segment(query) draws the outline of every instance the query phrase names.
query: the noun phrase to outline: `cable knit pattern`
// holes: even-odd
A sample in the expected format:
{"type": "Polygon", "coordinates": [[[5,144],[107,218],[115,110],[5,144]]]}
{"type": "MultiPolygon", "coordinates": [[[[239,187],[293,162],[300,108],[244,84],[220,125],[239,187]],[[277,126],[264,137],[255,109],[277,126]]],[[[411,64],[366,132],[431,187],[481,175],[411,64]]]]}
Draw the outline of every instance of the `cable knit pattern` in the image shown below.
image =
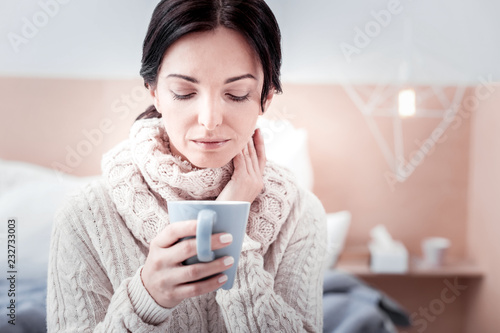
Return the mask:
{"type": "Polygon", "coordinates": [[[169,223],[166,201],[171,200],[215,200],[229,181],[233,171],[232,161],[221,168],[199,169],[171,154],[167,135],[160,119],[141,119],[132,126],[129,138],[107,153],[102,160],[103,178],[87,185],[78,193],[73,195],[57,213],[52,235],[47,300],[47,319],[49,332],[306,332],[320,332],[322,327],[322,281],[326,240],[324,211],[318,199],[308,191],[298,189],[290,173],[268,161],[264,173],[264,188],[252,204],[234,286],[230,291],[221,290],[185,300],[172,309],[166,309],[157,304],[144,287],[140,277],[151,240],[169,223]]]}

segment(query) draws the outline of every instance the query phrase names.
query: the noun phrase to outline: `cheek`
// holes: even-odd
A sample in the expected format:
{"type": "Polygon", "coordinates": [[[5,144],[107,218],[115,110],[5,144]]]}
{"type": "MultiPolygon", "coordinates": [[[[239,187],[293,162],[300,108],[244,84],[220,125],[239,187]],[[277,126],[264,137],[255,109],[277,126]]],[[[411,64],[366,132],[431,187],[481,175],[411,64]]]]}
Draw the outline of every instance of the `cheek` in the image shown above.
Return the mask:
{"type": "Polygon", "coordinates": [[[188,110],[183,109],[181,105],[174,103],[169,96],[160,96],[162,97],[159,101],[159,105],[160,107],[158,111],[162,114],[163,123],[168,134],[171,139],[179,139],[178,136],[183,133],[187,132],[189,125],[192,120],[190,116],[188,110]]]}
{"type": "Polygon", "coordinates": [[[238,134],[239,140],[239,144],[242,149],[245,145],[251,138],[255,130],[258,116],[255,112],[252,116],[242,117],[235,122],[233,128],[238,134]]]}
{"type": "Polygon", "coordinates": [[[186,120],[181,117],[175,116],[168,112],[165,112],[162,114],[163,124],[171,142],[175,142],[178,146],[183,140],[187,131],[188,131],[188,126],[186,120]]]}

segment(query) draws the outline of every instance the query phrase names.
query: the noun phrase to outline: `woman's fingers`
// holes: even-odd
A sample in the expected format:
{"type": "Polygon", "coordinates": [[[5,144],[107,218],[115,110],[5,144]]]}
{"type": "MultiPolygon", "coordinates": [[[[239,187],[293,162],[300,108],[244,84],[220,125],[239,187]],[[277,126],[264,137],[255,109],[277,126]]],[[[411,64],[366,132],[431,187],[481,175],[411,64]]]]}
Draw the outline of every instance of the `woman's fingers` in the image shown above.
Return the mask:
{"type": "Polygon", "coordinates": [[[248,142],[243,149],[241,153],[243,162],[243,165],[238,170],[234,170],[238,172],[241,174],[247,176],[252,170],[251,160],[248,142]]]}
{"type": "Polygon", "coordinates": [[[220,273],[226,270],[234,264],[234,258],[227,256],[215,260],[209,263],[202,263],[187,265],[179,266],[173,273],[179,285],[186,283],[190,283],[204,279],[220,273]]]}
{"type": "MultiPolygon", "coordinates": [[[[147,261],[141,273],[141,277],[146,288],[158,304],[168,308],[173,307],[186,298],[201,295],[213,291],[218,288],[227,281],[227,276],[221,273],[232,266],[234,263],[234,258],[226,256],[213,261],[209,263],[204,263],[189,265],[173,265],[175,266],[151,264],[154,268],[152,272],[150,266],[147,261]]],[[[163,250],[168,251],[168,249],[163,250]]]]}
{"type": "Polygon", "coordinates": [[[254,176],[261,176],[263,173],[265,167],[266,161],[264,142],[260,129],[256,129],[251,139],[244,148],[242,152],[244,159],[246,170],[249,175],[254,176]]]}
{"type": "Polygon", "coordinates": [[[236,155],[233,160],[233,163],[235,170],[236,175],[251,176],[253,177],[262,176],[265,167],[266,161],[264,142],[260,129],[257,129],[254,133],[252,137],[248,142],[243,149],[240,154],[236,155]]]}
{"type": "MultiPolygon", "coordinates": [[[[179,263],[197,254],[196,243],[196,238],[182,239],[186,237],[194,237],[196,233],[197,220],[188,220],[169,224],[154,238],[151,244],[153,246],[166,249],[168,248],[172,258],[176,258],[179,263]]],[[[219,233],[211,235],[211,244],[212,250],[217,250],[228,246],[232,241],[232,235],[227,233],[219,233]]]]}
{"type": "MultiPolygon", "coordinates": [[[[189,238],[181,241],[174,245],[170,248],[172,257],[176,258],[177,264],[182,262],[187,259],[197,255],[196,238],[189,238]]],[[[223,248],[229,245],[232,241],[232,235],[225,233],[221,233],[217,234],[213,234],[211,237],[211,250],[217,250],[223,248]]]]}
{"type": "Polygon", "coordinates": [[[256,129],[256,131],[253,136],[253,139],[256,152],[257,155],[259,168],[261,172],[261,174],[263,174],[266,163],[265,145],[262,133],[260,129],[256,129]]]}
{"type": "MultiPolygon", "coordinates": [[[[256,175],[260,175],[261,173],[260,171],[258,158],[255,146],[254,145],[254,139],[252,138],[253,139],[249,141],[247,145],[249,154],[251,168],[250,166],[249,170],[250,168],[252,173],[256,175]]],[[[255,137],[255,133],[254,136],[252,137],[255,137]]]]}
{"type": "Polygon", "coordinates": [[[236,155],[233,159],[234,170],[231,179],[219,195],[216,200],[237,201],[242,201],[253,202],[262,190],[263,186],[263,172],[266,164],[265,153],[263,145],[264,143],[259,130],[257,130],[250,139],[239,154],[236,155]]]}
{"type": "Polygon", "coordinates": [[[183,238],[196,235],[196,230],[197,220],[188,220],[175,223],[171,223],[168,225],[152,240],[151,245],[155,245],[161,248],[167,248],[173,245],[183,238]]]}
{"type": "Polygon", "coordinates": [[[184,299],[201,295],[211,292],[215,290],[224,284],[227,280],[227,276],[223,274],[218,274],[206,280],[191,283],[183,284],[176,287],[175,292],[176,298],[180,299],[184,299]]]}
{"type": "Polygon", "coordinates": [[[243,169],[246,174],[245,158],[243,154],[243,152],[241,152],[237,154],[233,159],[234,172],[237,173],[242,172],[243,169]]]}

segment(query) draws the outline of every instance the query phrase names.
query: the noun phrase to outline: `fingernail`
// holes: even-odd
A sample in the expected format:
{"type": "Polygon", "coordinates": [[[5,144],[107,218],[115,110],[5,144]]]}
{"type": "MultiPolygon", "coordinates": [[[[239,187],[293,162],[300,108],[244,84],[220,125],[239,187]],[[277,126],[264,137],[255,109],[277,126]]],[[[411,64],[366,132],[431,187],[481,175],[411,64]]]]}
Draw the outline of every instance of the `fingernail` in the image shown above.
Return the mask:
{"type": "Polygon", "coordinates": [[[227,281],[228,278],[227,275],[222,275],[224,276],[219,277],[218,281],[219,283],[223,283],[227,281]]]}
{"type": "Polygon", "coordinates": [[[227,233],[220,236],[220,242],[223,243],[228,243],[232,242],[233,238],[231,234],[227,233]]]}
{"type": "Polygon", "coordinates": [[[233,264],[234,262],[234,258],[230,256],[230,257],[225,258],[223,261],[223,262],[225,266],[229,266],[233,264]]]}

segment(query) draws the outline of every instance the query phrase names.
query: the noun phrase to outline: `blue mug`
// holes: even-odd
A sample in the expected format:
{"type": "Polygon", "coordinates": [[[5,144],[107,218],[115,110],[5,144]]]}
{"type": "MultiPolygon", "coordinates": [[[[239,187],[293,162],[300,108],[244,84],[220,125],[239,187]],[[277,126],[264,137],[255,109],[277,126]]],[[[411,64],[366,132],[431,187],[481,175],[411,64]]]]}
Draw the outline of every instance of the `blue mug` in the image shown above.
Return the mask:
{"type": "Polygon", "coordinates": [[[170,222],[173,223],[188,220],[197,220],[196,244],[197,250],[197,255],[186,260],[183,264],[191,264],[203,262],[209,262],[215,259],[231,255],[234,259],[234,264],[228,269],[223,272],[229,278],[221,288],[227,290],[232,288],[236,272],[249,214],[250,206],[250,202],[236,201],[188,201],[168,201],[167,203],[170,222]],[[234,237],[232,242],[229,246],[213,251],[211,249],[211,235],[216,233],[229,233],[234,237]]]}

